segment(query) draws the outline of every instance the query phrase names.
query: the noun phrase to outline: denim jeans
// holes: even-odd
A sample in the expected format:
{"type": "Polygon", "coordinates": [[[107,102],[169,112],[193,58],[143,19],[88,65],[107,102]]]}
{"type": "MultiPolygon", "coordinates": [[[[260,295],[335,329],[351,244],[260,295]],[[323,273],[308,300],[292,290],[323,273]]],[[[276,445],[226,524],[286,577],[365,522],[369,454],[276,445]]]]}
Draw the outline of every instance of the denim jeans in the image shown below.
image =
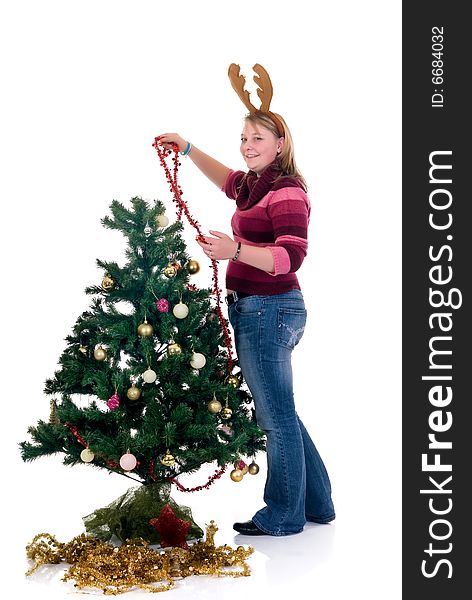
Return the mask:
{"type": "Polygon", "coordinates": [[[306,312],[302,293],[298,289],[285,293],[268,296],[254,295],[242,298],[229,306],[229,319],[234,332],[236,352],[243,375],[254,400],[257,423],[266,433],[267,477],[264,493],[265,506],[254,515],[252,521],[265,533],[281,536],[301,532],[307,520],[319,523],[326,523],[334,519],[335,515],[332,501],[330,480],[322,460],[306,429],[296,413],[293,394],[293,380],[291,362],[291,353],[303,335],[306,319],[306,312]]]}

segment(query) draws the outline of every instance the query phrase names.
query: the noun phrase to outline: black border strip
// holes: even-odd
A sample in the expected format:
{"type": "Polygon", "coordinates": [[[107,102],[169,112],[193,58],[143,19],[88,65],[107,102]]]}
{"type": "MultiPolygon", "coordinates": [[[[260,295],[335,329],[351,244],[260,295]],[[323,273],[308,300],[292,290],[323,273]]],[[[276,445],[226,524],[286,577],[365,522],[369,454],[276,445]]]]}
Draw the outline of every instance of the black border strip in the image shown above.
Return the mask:
{"type": "Polygon", "coordinates": [[[467,492],[472,476],[472,395],[467,376],[472,370],[471,333],[472,223],[468,218],[472,205],[469,177],[471,156],[466,133],[471,130],[470,101],[466,91],[471,69],[471,26],[466,19],[464,5],[454,1],[403,2],[403,103],[403,257],[403,403],[402,407],[403,431],[403,529],[403,598],[462,600],[470,594],[469,575],[472,571],[471,532],[472,502],[467,492]]]}

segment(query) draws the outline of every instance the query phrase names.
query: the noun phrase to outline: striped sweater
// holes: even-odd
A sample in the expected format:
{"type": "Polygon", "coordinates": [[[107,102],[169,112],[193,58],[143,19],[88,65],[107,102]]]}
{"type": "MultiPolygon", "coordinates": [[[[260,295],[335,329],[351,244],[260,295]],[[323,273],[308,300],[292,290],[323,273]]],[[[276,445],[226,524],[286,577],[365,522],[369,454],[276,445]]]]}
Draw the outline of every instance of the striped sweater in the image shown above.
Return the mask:
{"type": "MultiPolygon", "coordinates": [[[[273,187],[277,189],[272,189],[255,204],[243,210],[237,206],[231,222],[234,239],[247,245],[267,247],[271,250],[274,260],[274,273],[269,273],[238,261],[229,260],[226,273],[226,288],[250,294],[265,295],[273,295],[300,288],[296,273],[307,253],[307,233],[310,214],[310,201],[305,191],[300,187],[273,187]]],[[[242,171],[230,171],[222,189],[230,199],[236,200],[242,182],[246,174],[242,171]]]]}

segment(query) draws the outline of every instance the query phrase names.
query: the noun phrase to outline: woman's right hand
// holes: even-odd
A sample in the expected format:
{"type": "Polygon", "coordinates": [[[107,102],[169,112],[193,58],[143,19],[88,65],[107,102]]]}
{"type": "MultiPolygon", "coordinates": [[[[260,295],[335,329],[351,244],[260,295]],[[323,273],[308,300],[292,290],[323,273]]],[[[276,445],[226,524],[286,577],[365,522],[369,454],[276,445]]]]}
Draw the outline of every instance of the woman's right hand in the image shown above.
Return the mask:
{"type": "Polygon", "coordinates": [[[184,152],[187,146],[187,141],[182,138],[179,134],[175,133],[165,133],[158,136],[158,139],[167,150],[172,150],[174,144],[177,145],[180,152],[184,152]]]}

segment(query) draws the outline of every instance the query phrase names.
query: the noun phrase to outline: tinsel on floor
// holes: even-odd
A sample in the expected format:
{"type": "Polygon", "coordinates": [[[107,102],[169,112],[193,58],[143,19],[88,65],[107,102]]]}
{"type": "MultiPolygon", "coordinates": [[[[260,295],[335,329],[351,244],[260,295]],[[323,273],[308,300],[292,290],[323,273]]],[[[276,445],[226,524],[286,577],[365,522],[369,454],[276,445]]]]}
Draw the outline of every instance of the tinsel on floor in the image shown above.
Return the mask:
{"type": "Polygon", "coordinates": [[[25,575],[30,575],[43,565],[65,562],[71,565],[64,575],[64,581],[73,580],[76,588],[98,588],[108,595],[117,595],[138,588],[154,593],[170,590],[175,586],[175,580],[193,575],[204,575],[237,577],[250,575],[250,568],[245,560],[255,551],[250,545],[246,548],[239,546],[235,549],[227,545],[215,547],[214,536],[218,529],[212,520],[206,528],[206,539],[194,543],[187,548],[175,547],[164,549],[153,549],[147,541],[140,539],[127,540],[118,547],[86,534],[81,534],[67,543],[62,543],[49,533],[38,533],[27,547],[27,557],[35,562],[25,575]]]}

